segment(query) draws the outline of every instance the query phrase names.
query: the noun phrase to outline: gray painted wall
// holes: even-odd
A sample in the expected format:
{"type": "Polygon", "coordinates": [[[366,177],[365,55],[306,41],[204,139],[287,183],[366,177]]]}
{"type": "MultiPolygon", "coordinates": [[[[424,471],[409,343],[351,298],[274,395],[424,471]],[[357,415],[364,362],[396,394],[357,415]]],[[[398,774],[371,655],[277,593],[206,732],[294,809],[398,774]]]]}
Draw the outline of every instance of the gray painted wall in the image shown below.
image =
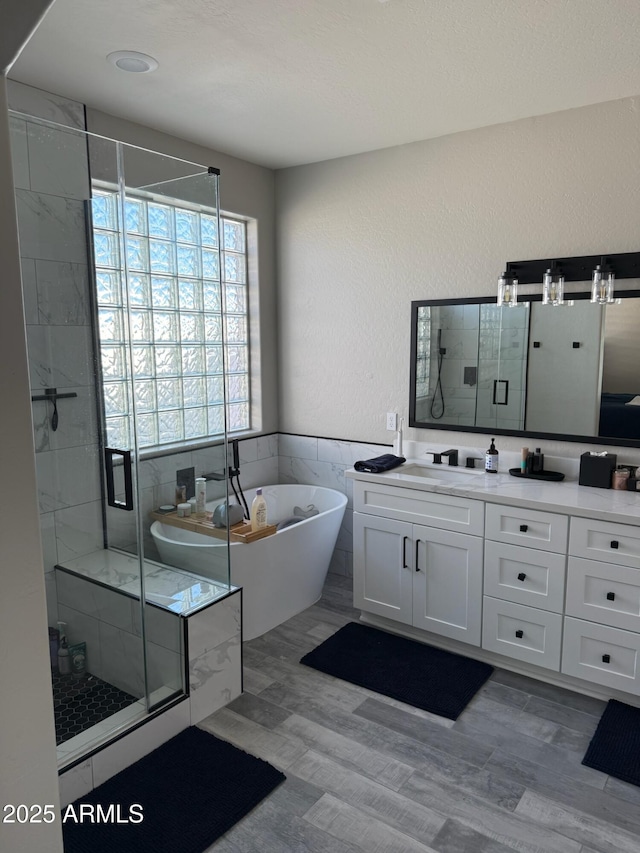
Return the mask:
{"type": "MultiPolygon", "coordinates": [[[[629,98],[277,172],[276,179],[277,252],[279,283],[280,431],[368,441],[391,441],[385,429],[385,412],[394,410],[407,417],[409,393],[410,301],[420,299],[492,295],[506,260],[639,250],[637,224],[640,218],[640,98],[629,98]]],[[[456,445],[468,443],[463,434],[409,431],[408,437],[456,445]]],[[[577,456],[580,446],[565,444],[561,452],[577,456]]],[[[518,449],[518,439],[503,439],[502,446],[518,449]]]]}

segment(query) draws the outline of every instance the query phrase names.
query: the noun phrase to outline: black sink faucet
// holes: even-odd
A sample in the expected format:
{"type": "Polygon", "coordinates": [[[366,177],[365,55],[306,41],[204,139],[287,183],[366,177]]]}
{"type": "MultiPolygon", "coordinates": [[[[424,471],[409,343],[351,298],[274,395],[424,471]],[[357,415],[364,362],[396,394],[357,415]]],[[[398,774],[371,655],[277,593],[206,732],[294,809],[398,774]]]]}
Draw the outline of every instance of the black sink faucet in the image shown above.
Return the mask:
{"type": "Polygon", "coordinates": [[[448,462],[449,466],[458,466],[458,449],[451,449],[440,453],[441,457],[448,457],[448,462]]]}

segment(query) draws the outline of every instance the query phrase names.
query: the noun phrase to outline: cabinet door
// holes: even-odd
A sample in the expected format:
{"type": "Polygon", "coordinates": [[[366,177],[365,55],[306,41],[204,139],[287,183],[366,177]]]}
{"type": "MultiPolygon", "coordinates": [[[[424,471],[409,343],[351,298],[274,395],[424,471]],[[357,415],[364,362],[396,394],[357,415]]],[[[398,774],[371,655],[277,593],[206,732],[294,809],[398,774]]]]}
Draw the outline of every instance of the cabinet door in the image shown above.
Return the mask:
{"type": "Polygon", "coordinates": [[[409,624],[412,618],[413,551],[411,539],[412,526],[408,523],[354,512],[353,520],[354,564],[354,606],[368,612],[409,624]]]}
{"type": "Polygon", "coordinates": [[[483,571],[483,540],[478,537],[414,525],[413,532],[414,565],[413,578],[413,626],[479,647],[481,638],[482,581],[483,571]]]}

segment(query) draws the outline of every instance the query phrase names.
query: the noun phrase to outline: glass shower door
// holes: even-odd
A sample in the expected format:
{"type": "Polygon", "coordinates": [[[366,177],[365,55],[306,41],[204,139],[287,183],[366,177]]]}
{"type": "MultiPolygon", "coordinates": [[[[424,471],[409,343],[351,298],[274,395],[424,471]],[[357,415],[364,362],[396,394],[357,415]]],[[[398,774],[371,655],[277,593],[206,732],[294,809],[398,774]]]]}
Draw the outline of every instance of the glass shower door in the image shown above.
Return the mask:
{"type": "MultiPolygon", "coordinates": [[[[190,612],[229,589],[228,539],[210,539],[211,547],[184,549],[168,546],[156,532],[160,525],[172,535],[184,533],[174,506],[195,496],[195,480],[202,472],[218,472],[221,478],[208,483],[209,500],[226,497],[226,452],[224,355],[220,277],[218,195],[218,175],[189,163],[126,145],[119,145],[118,193],[111,192],[109,178],[101,169],[100,146],[90,147],[95,210],[115,206],[120,228],[120,259],[95,255],[103,381],[106,483],[108,494],[105,530],[109,549],[137,558],[140,566],[141,608],[144,613],[138,627],[145,640],[143,662],[148,706],[152,709],[185,691],[184,620],[190,612]],[[116,320],[122,327],[112,327],[114,306],[101,302],[100,280],[118,262],[122,284],[116,320]],[[211,435],[222,438],[216,446],[193,450],[192,441],[208,442],[211,435]],[[115,360],[111,335],[120,337],[115,360]]],[[[94,238],[97,247],[104,235],[94,215],[94,238]]]]}
{"type": "MultiPolygon", "coordinates": [[[[62,767],[130,726],[156,707],[185,692],[184,621],[190,610],[211,599],[214,584],[223,594],[229,580],[227,542],[222,540],[217,559],[208,559],[219,579],[175,577],[176,566],[161,558],[151,533],[152,514],[161,504],[174,503],[177,472],[223,472],[226,462],[224,378],[219,262],[217,177],[202,168],[19,113],[11,113],[12,151],[33,407],[34,433],[59,762],[62,767]],[[162,224],[149,214],[171,208],[172,239],[156,233],[162,224]],[[173,424],[182,428],[172,444],[167,431],[173,424]],[[188,230],[197,221],[201,231],[188,230]],[[135,220],[143,208],[146,219],[135,220]],[[202,449],[192,450],[199,437],[202,449]]],[[[225,479],[210,485],[209,499],[226,496],[225,479]]]]}

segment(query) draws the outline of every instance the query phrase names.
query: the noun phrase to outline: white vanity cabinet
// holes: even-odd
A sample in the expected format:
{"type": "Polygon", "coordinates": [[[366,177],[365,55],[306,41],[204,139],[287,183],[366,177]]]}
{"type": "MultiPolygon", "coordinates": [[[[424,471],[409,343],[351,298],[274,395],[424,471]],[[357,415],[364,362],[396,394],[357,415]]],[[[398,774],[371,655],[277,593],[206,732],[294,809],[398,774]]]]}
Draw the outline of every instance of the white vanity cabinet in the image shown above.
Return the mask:
{"type": "Polygon", "coordinates": [[[514,509],[496,504],[486,504],[484,594],[482,647],[487,650],[556,671],[560,669],[568,516],[523,508],[514,509]]]}
{"type": "Polygon", "coordinates": [[[530,675],[606,698],[640,696],[640,506],[613,492],[593,495],[593,490],[582,491],[576,484],[537,484],[530,500],[519,495],[511,506],[512,481],[470,479],[468,488],[458,482],[453,494],[438,484],[436,470],[424,483],[396,474],[399,485],[394,485],[394,476],[354,477],[354,606],[361,609],[364,621],[397,630],[454,651],[479,658],[530,675]]]}
{"type": "Polygon", "coordinates": [[[640,527],[582,518],[573,518],[571,526],[569,553],[564,646],[562,665],[563,673],[640,696],[640,527]]]}
{"type": "Polygon", "coordinates": [[[472,645],[479,646],[481,632],[483,503],[479,501],[356,481],[354,487],[354,605],[364,611],[472,645]]]}

